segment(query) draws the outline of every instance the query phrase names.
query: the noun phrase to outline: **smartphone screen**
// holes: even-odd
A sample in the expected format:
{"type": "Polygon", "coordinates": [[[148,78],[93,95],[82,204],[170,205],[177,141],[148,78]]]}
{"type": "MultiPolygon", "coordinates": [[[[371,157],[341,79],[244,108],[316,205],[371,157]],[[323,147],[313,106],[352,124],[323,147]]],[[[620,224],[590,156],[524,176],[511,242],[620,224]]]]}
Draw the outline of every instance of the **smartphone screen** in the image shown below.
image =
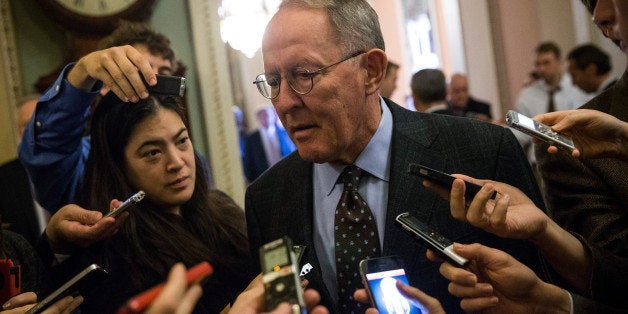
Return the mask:
{"type": "Polygon", "coordinates": [[[401,293],[396,286],[396,281],[401,281],[407,285],[410,285],[405,273],[401,259],[395,256],[367,259],[360,262],[360,270],[368,292],[374,307],[376,307],[381,314],[391,313],[397,313],[418,314],[422,313],[422,309],[418,307],[404,296],[401,293]]]}

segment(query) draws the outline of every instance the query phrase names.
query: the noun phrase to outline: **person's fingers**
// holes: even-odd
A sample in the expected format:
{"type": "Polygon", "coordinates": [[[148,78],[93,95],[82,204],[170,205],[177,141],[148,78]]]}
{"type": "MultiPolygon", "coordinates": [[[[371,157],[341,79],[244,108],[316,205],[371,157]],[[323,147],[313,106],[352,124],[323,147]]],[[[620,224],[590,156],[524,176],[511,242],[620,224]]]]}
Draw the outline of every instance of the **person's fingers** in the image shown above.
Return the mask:
{"type": "Polygon", "coordinates": [[[557,147],[552,145],[550,145],[549,147],[548,145],[547,151],[548,153],[553,154],[557,153],[559,151],[557,147]]]}
{"type": "Polygon", "coordinates": [[[471,202],[467,212],[467,221],[473,225],[481,228],[485,227],[488,223],[487,217],[487,213],[485,212],[486,204],[495,191],[495,186],[491,183],[486,183],[475,196],[471,202]]]}
{"type": "Polygon", "coordinates": [[[427,249],[426,252],[426,256],[430,261],[435,262],[441,263],[443,262],[442,258],[441,258],[435,253],[429,249],[427,249]]]}
{"type": "Polygon", "coordinates": [[[358,289],[354,292],[353,296],[356,301],[366,304],[370,304],[370,300],[367,292],[366,289],[358,289]]]}
{"type": "Polygon", "coordinates": [[[553,126],[571,113],[572,113],[571,109],[566,111],[558,111],[547,113],[542,114],[532,117],[532,119],[542,123],[549,126],[553,126]]]}
{"type": "Polygon", "coordinates": [[[456,282],[451,282],[448,286],[449,293],[457,297],[464,298],[469,298],[488,297],[493,296],[494,292],[492,285],[488,283],[478,283],[474,286],[470,286],[462,285],[456,282]]]}
{"type": "Polygon", "coordinates": [[[2,309],[5,310],[11,309],[23,306],[29,304],[37,302],[37,295],[33,292],[25,292],[20,294],[19,294],[11,298],[6,302],[2,305],[2,309]]]}
{"type": "Polygon", "coordinates": [[[470,298],[466,298],[461,301],[460,305],[462,309],[466,312],[478,312],[498,305],[499,301],[498,297],[494,296],[488,296],[490,297],[470,298]]]}
{"type": "Polygon", "coordinates": [[[195,284],[188,288],[188,289],[180,301],[176,311],[177,314],[183,314],[192,313],[195,307],[203,292],[201,287],[199,284],[195,284]]]}
{"type": "Polygon", "coordinates": [[[84,300],[83,296],[82,296],[78,295],[80,296],[75,296],[71,303],[67,305],[63,311],[62,310],[62,314],[70,314],[82,304],[84,300]]]}
{"type": "Polygon", "coordinates": [[[443,308],[439,301],[417,288],[407,285],[400,281],[397,281],[396,284],[397,289],[417,307],[426,309],[429,314],[438,314],[445,313],[443,308]]]}
{"type": "Polygon", "coordinates": [[[582,155],[579,149],[577,148],[575,148],[572,152],[572,156],[576,158],[578,158],[582,155]]]}
{"type": "Polygon", "coordinates": [[[125,73],[130,68],[135,68],[126,55],[127,55],[125,47],[112,47],[100,53],[97,57],[99,58],[98,63],[103,68],[106,73],[99,74],[99,78],[103,83],[106,86],[120,98],[124,101],[136,101],[140,98],[136,93],[131,83],[125,73]]]}
{"type": "Polygon", "coordinates": [[[450,209],[452,217],[458,220],[465,222],[467,221],[467,212],[466,201],[464,197],[465,187],[465,182],[461,179],[455,179],[452,185],[452,188],[450,194],[450,209]]]}
{"type": "Polygon", "coordinates": [[[463,268],[456,267],[446,262],[441,264],[439,268],[439,272],[448,280],[464,286],[473,287],[477,284],[478,280],[475,274],[463,268]]]}
{"type": "Polygon", "coordinates": [[[110,202],[109,209],[109,211],[111,211],[120,206],[123,202],[116,199],[112,199],[110,202]]]}
{"type": "Polygon", "coordinates": [[[83,300],[83,296],[77,296],[75,297],[70,295],[63,298],[52,304],[52,305],[42,312],[42,314],[64,314],[72,312],[73,310],[81,304],[83,300]]]}
{"type": "Polygon", "coordinates": [[[91,226],[78,223],[74,221],[62,221],[58,224],[60,229],[65,230],[64,234],[68,241],[77,245],[85,247],[111,234],[116,228],[116,220],[110,217],[102,220],[91,226]]]}
{"type": "Polygon", "coordinates": [[[303,297],[306,304],[306,308],[308,309],[308,313],[311,310],[320,303],[320,295],[316,290],[312,289],[306,289],[303,293],[303,297]]]}
{"type": "Polygon", "coordinates": [[[59,219],[61,220],[75,221],[85,225],[92,225],[97,223],[101,219],[103,215],[100,211],[84,209],[76,205],[72,204],[71,205],[67,205],[62,208],[63,211],[58,212],[58,217],[57,214],[52,216],[59,219]]]}

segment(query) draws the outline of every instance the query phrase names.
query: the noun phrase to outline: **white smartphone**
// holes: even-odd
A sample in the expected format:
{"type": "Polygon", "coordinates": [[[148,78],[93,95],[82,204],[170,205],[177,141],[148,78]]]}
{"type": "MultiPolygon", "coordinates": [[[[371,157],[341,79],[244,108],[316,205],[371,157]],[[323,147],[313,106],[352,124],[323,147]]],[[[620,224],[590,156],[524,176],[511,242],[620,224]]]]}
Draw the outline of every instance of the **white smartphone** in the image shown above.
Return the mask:
{"type": "Polygon", "coordinates": [[[390,313],[397,313],[418,314],[422,313],[422,309],[417,307],[400,293],[396,286],[397,279],[410,286],[410,284],[406,276],[401,258],[397,256],[386,256],[388,257],[371,258],[360,261],[359,266],[360,272],[366,289],[369,295],[372,306],[378,309],[379,313],[383,314],[390,313]]]}
{"type": "Polygon", "coordinates": [[[548,143],[548,144],[553,145],[570,152],[574,150],[575,146],[571,138],[561,134],[552,131],[550,127],[522,114],[512,110],[509,110],[506,116],[507,125],[515,129],[548,143]]]}

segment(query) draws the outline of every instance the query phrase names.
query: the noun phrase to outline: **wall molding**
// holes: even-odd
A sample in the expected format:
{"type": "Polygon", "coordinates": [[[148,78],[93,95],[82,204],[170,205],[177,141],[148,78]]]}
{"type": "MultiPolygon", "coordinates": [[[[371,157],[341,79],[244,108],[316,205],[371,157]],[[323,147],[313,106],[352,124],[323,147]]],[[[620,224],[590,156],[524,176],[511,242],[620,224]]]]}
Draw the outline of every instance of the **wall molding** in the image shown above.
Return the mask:
{"type": "Polygon", "coordinates": [[[14,28],[10,3],[8,0],[0,0],[0,106],[0,147],[4,147],[0,152],[0,164],[17,156],[17,149],[18,139],[16,123],[17,115],[16,108],[17,100],[23,93],[23,89],[16,49],[16,44],[14,34],[14,28]]]}
{"type": "Polygon", "coordinates": [[[210,160],[215,186],[229,195],[243,208],[244,202],[245,185],[238,143],[238,136],[231,106],[234,104],[227,51],[220,37],[218,10],[218,1],[196,0],[189,0],[190,19],[194,43],[194,49],[200,90],[201,108],[210,156],[210,160]]]}

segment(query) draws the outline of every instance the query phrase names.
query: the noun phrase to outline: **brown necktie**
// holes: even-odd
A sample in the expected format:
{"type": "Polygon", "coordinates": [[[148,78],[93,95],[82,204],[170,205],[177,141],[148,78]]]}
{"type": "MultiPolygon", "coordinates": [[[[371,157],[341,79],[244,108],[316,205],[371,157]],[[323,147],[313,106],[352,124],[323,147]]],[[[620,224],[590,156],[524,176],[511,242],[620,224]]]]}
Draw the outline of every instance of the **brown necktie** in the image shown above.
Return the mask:
{"type": "Polygon", "coordinates": [[[380,248],[376,222],[369,207],[358,192],[361,169],[354,165],[346,167],[340,177],[344,185],[344,189],[335,212],[335,252],[339,302],[340,313],[363,313],[368,306],[361,304],[353,299],[353,294],[356,289],[363,287],[358,268],[359,262],[364,258],[380,256],[380,248]]]}

